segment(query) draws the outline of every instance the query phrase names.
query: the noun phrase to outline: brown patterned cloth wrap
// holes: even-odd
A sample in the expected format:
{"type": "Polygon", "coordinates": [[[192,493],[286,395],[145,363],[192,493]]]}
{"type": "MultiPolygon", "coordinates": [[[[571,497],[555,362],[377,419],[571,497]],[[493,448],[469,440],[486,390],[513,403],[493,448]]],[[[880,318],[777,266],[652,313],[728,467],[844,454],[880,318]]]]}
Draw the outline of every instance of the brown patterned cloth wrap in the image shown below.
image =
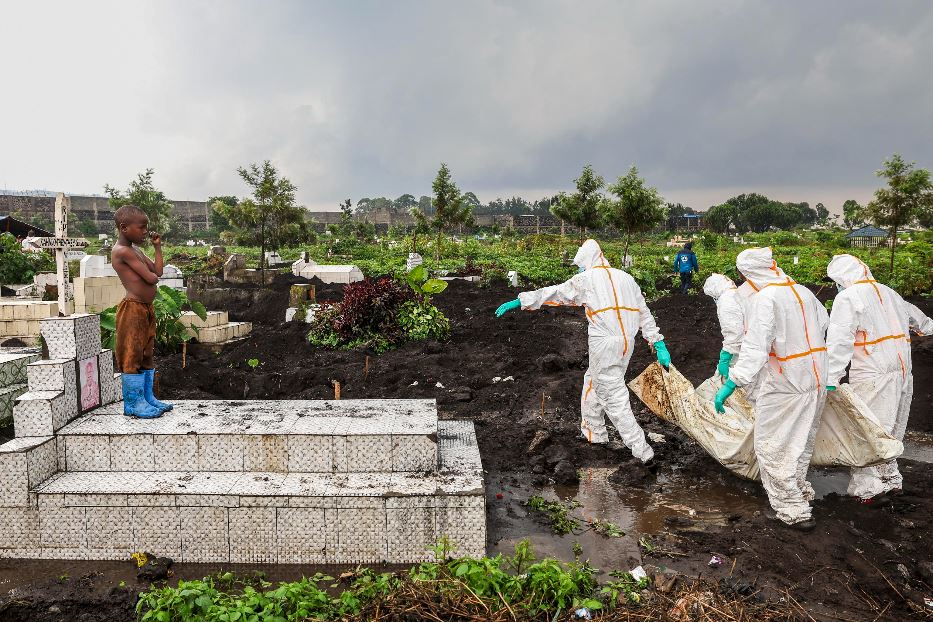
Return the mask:
{"type": "Polygon", "coordinates": [[[120,372],[130,374],[137,374],[142,369],[150,369],[154,367],[153,360],[156,329],[156,320],[153,304],[134,300],[124,299],[119,304],[116,314],[116,363],[120,372]]]}

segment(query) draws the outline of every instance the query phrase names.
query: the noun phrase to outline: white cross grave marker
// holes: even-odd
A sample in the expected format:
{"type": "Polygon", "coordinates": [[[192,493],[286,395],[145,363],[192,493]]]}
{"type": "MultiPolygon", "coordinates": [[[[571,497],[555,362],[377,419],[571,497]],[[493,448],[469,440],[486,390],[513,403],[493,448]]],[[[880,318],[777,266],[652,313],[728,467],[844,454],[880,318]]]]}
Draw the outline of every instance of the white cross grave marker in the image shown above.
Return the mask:
{"type": "Polygon", "coordinates": [[[83,248],[89,244],[86,240],[78,238],[68,238],[68,214],[70,207],[70,198],[65,196],[63,192],[57,194],[55,206],[55,237],[51,238],[44,237],[34,240],[34,247],[55,250],[57,270],[58,296],[59,316],[67,316],[67,301],[71,299],[69,271],[66,255],[66,251],[70,248],[83,248]]]}

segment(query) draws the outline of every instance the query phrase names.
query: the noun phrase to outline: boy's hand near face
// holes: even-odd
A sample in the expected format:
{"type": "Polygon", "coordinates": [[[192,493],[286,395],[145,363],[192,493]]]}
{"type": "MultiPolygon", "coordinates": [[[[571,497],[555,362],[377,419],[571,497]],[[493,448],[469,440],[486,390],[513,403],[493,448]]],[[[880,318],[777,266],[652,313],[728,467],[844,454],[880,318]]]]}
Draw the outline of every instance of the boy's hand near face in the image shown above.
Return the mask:
{"type": "Polygon", "coordinates": [[[161,235],[155,232],[151,232],[149,235],[151,243],[155,248],[159,248],[161,245],[161,235]]]}

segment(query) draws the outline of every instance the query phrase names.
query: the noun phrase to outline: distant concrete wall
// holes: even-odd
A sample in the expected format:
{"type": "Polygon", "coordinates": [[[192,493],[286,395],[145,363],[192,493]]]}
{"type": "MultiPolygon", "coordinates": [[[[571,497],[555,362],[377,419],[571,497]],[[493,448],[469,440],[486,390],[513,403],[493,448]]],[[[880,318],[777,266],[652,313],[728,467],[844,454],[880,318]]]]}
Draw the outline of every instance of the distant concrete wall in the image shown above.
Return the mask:
{"type": "MultiPolygon", "coordinates": [[[[113,215],[114,210],[110,207],[108,198],[100,196],[70,195],[71,203],[71,229],[79,221],[93,221],[99,232],[104,233],[112,232],[114,228],[113,215]]],[[[19,219],[28,221],[37,215],[50,220],[54,219],[55,197],[8,195],[0,194],[0,214],[16,215],[19,219]]],[[[193,231],[208,229],[210,225],[210,207],[205,201],[182,201],[170,200],[174,206],[172,213],[184,230],[193,231]]]]}

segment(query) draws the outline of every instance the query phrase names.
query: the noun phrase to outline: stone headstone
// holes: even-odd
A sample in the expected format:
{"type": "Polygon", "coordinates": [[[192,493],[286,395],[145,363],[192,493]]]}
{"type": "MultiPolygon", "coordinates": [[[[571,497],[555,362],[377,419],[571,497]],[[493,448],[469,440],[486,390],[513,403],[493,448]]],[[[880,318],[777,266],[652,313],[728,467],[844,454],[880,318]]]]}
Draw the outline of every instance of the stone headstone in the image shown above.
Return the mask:
{"type": "Polygon", "coordinates": [[[111,264],[107,261],[107,257],[100,255],[88,255],[80,261],[79,274],[80,277],[90,277],[113,276],[117,276],[111,264]]]}
{"type": "Polygon", "coordinates": [[[212,255],[221,255],[226,254],[226,250],[224,246],[215,245],[210,247],[209,254],[212,255]]]}
{"type": "Polygon", "coordinates": [[[410,271],[416,267],[423,264],[423,259],[421,255],[417,253],[409,253],[406,263],[406,271],[410,271]]]}
{"type": "Polygon", "coordinates": [[[163,268],[163,275],[160,277],[159,284],[178,289],[184,288],[183,272],[178,267],[172,264],[166,264],[163,268]]]}

